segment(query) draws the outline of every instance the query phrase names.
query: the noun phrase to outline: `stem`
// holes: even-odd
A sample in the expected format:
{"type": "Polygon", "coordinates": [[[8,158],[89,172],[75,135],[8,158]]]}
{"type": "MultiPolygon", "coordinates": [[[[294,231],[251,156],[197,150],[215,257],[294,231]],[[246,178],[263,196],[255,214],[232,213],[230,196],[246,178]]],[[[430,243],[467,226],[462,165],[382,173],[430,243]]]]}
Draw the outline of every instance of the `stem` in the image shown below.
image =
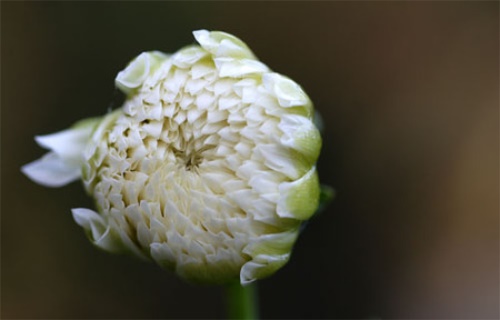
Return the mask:
{"type": "Polygon", "coordinates": [[[244,319],[251,320],[258,319],[258,303],[257,288],[255,283],[243,286],[238,282],[234,282],[226,285],[227,305],[228,319],[244,319]]]}

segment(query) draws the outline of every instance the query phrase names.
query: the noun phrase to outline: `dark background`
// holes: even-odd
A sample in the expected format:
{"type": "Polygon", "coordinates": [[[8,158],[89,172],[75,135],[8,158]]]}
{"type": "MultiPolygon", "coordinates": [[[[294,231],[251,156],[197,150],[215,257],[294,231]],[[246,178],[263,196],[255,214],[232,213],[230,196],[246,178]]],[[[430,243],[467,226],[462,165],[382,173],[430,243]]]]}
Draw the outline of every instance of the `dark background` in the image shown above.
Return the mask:
{"type": "Polygon", "coordinates": [[[81,118],[105,114],[113,98],[113,79],[131,58],[143,51],[155,49],[170,53],[194,41],[190,31],[202,28],[227,31],[243,39],[264,63],[302,84],[325,119],[323,151],[318,165],[322,181],[336,188],[337,198],[324,213],[312,220],[298,242],[288,265],[270,278],[259,282],[262,318],[459,318],[464,319],[499,318],[499,2],[114,2],[1,2],[1,318],[224,318],[223,289],[191,286],[153,265],[125,257],[109,255],[94,249],[71,217],[70,208],[93,206],[78,182],[59,189],[47,189],[28,180],[18,169],[45,153],[33,140],[34,135],[60,131],[81,118]]]}

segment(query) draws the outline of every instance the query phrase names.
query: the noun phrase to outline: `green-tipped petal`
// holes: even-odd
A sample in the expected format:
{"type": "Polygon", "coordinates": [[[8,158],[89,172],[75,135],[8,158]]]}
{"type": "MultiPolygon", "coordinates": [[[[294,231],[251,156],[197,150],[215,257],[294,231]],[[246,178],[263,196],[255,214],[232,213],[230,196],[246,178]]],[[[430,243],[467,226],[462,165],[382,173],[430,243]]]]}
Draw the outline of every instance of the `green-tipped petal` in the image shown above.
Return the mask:
{"type": "Polygon", "coordinates": [[[277,73],[268,73],[263,76],[263,83],[266,88],[271,92],[275,94],[277,98],[280,105],[285,108],[299,107],[303,107],[307,113],[307,116],[311,116],[312,112],[312,104],[308,96],[298,84],[289,78],[284,76],[277,73]]]}
{"type": "Polygon", "coordinates": [[[281,139],[281,142],[285,145],[298,151],[304,158],[310,166],[315,164],[319,156],[321,148],[321,142],[322,142],[320,134],[313,122],[309,119],[299,115],[287,115],[282,117],[279,127],[285,133],[281,139]]]}
{"type": "Polygon", "coordinates": [[[151,73],[152,73],[158,69],[160,63],[168,56],[158,51],[154,51],[150,52],[144,52],[131,61],[127,67],[116,76],[115,83],[116,87],[120,89],[123,93],[128,94],[142,85],[151,73]]]}
{"type": "Polygon", "coordinates": [[[210,32],[206,30],[199,30],[192,32],[195,38],[202,48],[208,51],[216,57],[229,57],[239,59],[255,59],[255,56],[245,43],[238,38],[228,33],[217,31],[210,32]]]}
{"type": "Polygon", "coordinates": [[[240,282],[244,285],[248,284],[258,279],[264,278],[272,274],[286,263],[289,259],[293,245],[298,237],[298,230],[294,228],[289,231],[280,233],[263,235],[247,246],[243,251],[245,253],[252,257],[252,260],[244,264],[240,273],[240,282]]]}
{"type": "Polygon", "coordinates": [[[300,220],[305,220],[311,217],[318,207],[320,194],[319,182],[316,170],[314,166],[308,173],[301,178],[295,181],[282,183],[279,188],[280,192],[280,197],[277,208],[277,213],[280,217],[287,218],[292,218],[300,220]]]}

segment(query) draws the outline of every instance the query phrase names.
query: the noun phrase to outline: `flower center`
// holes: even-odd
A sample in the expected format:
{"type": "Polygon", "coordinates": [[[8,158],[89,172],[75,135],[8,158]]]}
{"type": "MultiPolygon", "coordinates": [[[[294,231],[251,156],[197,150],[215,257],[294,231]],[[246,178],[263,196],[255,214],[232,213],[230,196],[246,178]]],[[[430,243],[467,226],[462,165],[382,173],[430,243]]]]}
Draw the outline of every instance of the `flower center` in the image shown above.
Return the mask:
{"type": "Polygon", "coordinates": [[[200,148],[196,149],[193,145],[193,143],[188,143],[186,148],[182,150],[177,149],[173,146],[172,149],[174,154],[181,164],[188,171],[192,171],[198,173],[199,166],[205,158],[204,156],[204,152],[216,147],[213,145],[206,145],[200,148]]]}

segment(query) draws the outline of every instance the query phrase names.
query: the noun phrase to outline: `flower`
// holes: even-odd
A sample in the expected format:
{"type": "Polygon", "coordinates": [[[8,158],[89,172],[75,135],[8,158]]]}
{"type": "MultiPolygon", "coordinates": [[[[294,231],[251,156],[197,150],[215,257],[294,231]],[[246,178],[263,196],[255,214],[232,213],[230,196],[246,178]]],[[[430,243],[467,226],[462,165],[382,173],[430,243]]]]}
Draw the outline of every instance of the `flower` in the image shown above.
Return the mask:
{"type": "Polygon", "coordinates": [[[23,172],[34,181],[46,186],[57,187],[81,178],[88,194],[94,198],[97,211],[83,208],[72,209],[74,220],[85,229],[91,242],[101,249],[112,252],[129,252],[146,259],[151,259],[189,281],[205,283],[224,283],[238,278],[245,284],[272,274],[288,261],[302,222],[310,218],[318,206],[320,190],[315,164],[321,147],[321,136],[314,124],[312,103],[299,85],[288,78],[272,71],[258,60],[242,40],[226,33],[200,30],[193,33],[199,45],[192,45],[170,55],[155,51],[142,53],[117,75],[114,85],[127,95],[123,107],[102,117],[85,120],[64,131],[35,138],[39,145],[50,150],[48,154],[22,168],[23,172]]]}

